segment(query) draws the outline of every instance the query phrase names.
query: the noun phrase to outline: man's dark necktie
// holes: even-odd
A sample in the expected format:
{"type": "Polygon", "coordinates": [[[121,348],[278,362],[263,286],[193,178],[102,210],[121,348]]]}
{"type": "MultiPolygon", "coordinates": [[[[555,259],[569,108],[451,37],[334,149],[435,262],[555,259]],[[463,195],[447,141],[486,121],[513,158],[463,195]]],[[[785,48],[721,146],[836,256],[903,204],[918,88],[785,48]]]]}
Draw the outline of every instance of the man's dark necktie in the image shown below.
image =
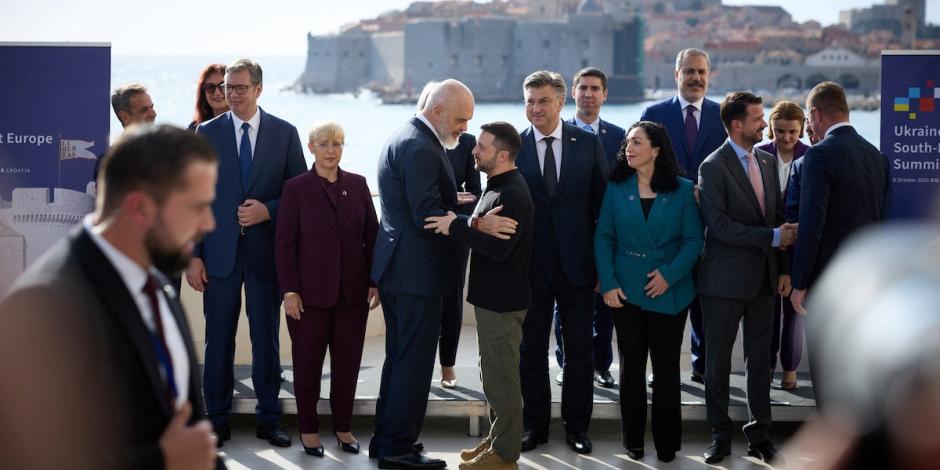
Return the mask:
{"type": "Polygon", "coordinates": [[[687,114],[685,120],[685,127],[690,157],[695,148],[698,127],[694,113],[696,108],[690,104],[687,108],[687,114]]]}
{"type": "Polygon", "coordinates": [[[241,127],[243,131],[239,148],[239,157],[241,177],[243,191],[247,192],[252,161],[252,153],[249,135],[250,123],[244,122],[241,127]]]}
{"type": "Polygon", "coordinates": [[[546,145],[546,150],[544,155],[543,170],[543,177],[546,190],[550,197],[554,197],[558,181],[556,166],[556,162],[552,144],[555,138],[551,136],[547,136],[542,139],[546,145]]]}
{"type": "Polygon", "coordinates": [[[158,300],[156,294],[158,288],[156,280],[152,276],[148,276],[147,282],[142,289],[149,299],[155,328],[151,333],[151,337],[153,345],[157,358],[160,363],[166,385],[166,391],[171,407],[179,393],[176,385],[172,360],[165,338],[158,300]]]}

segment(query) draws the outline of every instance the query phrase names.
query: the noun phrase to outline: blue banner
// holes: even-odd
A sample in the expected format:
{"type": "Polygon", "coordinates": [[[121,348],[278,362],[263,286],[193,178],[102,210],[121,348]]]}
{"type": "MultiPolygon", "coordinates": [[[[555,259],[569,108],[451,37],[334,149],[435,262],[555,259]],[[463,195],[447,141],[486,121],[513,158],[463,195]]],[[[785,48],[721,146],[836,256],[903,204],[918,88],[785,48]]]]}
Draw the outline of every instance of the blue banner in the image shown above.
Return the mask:
{"type": "Polygon", "coordinates": [[[940,185],[940,113],[937,109],[937,103],[940,98],[940,51],[884,51],[882,55],[881,132],[881,151],[888,157],[891,168],[891,205],[887,215],[893,219],[930,219],[935,217],[940,185]]]}
{"type": "Polygon", "coordinates": [[[0,43],[0,65],[3,71],[3,84],[0,88],[0,222],[0,296],[20,272],[94,208],[94,187],[92,175],[96,159],[108,148],[110,79],[111,65],[109,44],[41,43],[0,43]]]}

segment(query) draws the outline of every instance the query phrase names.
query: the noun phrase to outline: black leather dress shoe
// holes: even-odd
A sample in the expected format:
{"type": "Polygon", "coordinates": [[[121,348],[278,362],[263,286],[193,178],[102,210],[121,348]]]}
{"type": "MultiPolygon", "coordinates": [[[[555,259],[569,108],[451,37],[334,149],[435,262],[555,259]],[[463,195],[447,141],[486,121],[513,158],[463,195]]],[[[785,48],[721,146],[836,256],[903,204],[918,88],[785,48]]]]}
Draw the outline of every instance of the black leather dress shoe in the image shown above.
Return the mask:
{"type": "Polygon", "coordinates": [[[229,426],[214,426],[214,431],[216,435],[217,441],[217,448],[221,448],[224,446],[224,442],[231,439],[231,430],[229,426]]]}
{"type": "Polygon", "coordinates": [[[780,465],[784,464],[784,460],[774,446],[769,442],[766,442],[748,446],[747,455],[758,458],[763,461],[769,464],[780,465]]]}
{"type": "Polygon", "coordinates": [[[575,433],[568,433],[566,436],[566,442],[576,453],[583,454],[589,454],[592,450],[592,444],[584,432],[577,432],[575,433]]]}
{"type": "Polygon", "coordinates": [[[696,382],[700,384],[705,384],[705,380],[704,375],[693,370],[691,374],[691,381],[696,382]]]}
{"type": "Polygon", "coordinates": [[[644,448],[640,448],[628,449],[626,454],[630,459],[635,460],[639,460],[643,458],[644,454],[644,448]]]}
{"type": "Polygon", "coordinates": [[[704,452],[705,463],[712,464],[721,462],[725,457],[731,454],[731,444],[730,440],[715,440],[708,449],[704,452]]]}
{"type": "Polygon", "coordinates": [[[524,431],[523,434],[521,444],[521,451],[525,452],[536,448],[538,444],[542,444],[547,442],[548,438],[547,434],[537,434],[531,431],[524,431]]]}
{"type": "Polygon", "coordinates": [[[256,437],[260,439],[265,439],[272,445],[279,447],[290,447],[291,443],[291,439],[283,430],[279,425],[258,425],[256,428],[256,437]]]}
{"type": "Polygon", "coordinates": [[[446,463],[444,460],[429,458],[423,455],[415,453],[411,453],[399,456],[390,456],[379,459],[378,468],[383,469],[431,469],[446,468],[446,463]]]}
{"type": "Polygon", "coordinates": [[[602,371],[594,371],[594,379],[597,384],[604,388],[613,388],[616,384],[614,379],[608,370],[602,371]]]}
{"type": "MultiPolygon", "coordinates": [[[[368,457],[371,459],[378,459],[378,453],[375,444],[377,441],[374,435],[370,440],[368,451],[368,457]]],[[[422,442],[417,442],[412,445],[412,453],[420,454],[424,452],[424,447],[422,442]]]]}

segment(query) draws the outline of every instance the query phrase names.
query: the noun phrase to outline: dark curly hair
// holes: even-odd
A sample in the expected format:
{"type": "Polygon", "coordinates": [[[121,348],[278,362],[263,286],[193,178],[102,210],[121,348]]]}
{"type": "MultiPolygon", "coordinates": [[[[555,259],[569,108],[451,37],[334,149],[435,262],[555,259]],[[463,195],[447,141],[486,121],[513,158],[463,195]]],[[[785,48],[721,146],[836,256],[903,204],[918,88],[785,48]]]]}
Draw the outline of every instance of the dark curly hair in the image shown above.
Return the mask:
{"type": "MultiPolygon", "coordinates": [[[[667,193],[675,191],[678,187],[677,177],[683,175],[683,171],[679,168],[665,127],[659,123],[648,121],[639,121],[630,127],[627,134],[635,128],[642,128],[650,141],[651,147],[660,149],[654,161],[654,172],[650,182],[650,189],[657,193],[667,193]]],[[[627,139],[624,139],[618,152],[615,164],[608,179],[612,182],[623,182],[637,171],[628,164],[626,153],[627,139]]]]}

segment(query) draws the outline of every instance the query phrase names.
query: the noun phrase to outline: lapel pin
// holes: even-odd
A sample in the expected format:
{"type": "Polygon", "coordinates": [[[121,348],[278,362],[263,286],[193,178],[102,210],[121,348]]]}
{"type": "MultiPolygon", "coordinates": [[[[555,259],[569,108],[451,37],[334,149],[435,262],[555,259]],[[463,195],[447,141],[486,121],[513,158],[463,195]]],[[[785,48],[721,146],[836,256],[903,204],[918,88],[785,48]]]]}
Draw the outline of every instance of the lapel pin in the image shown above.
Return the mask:
{"type": "Polygon", "coordinates": [[[601,129],[600,132],[602,134],[606,134],[607,132],[607,130],[605,129],[601,129]]]}
{"type": "Polygon", "coordinates": [[[346,190],[342,190],[341,193],[341,195],[345,197],[346,195],[347,197],[347,192],[346,190]]]}
{"type": "Polygon", "coordinates": [[[570,140],[572,142],[576,142],[576,138],[575,137],[571,137],[570,140]]]}
{"type": "Polygon", "coordinates": [[[629,200],[633,201],[635,198],[635,196],[634,195],[630,195],[629,198],[629,200]]]}

